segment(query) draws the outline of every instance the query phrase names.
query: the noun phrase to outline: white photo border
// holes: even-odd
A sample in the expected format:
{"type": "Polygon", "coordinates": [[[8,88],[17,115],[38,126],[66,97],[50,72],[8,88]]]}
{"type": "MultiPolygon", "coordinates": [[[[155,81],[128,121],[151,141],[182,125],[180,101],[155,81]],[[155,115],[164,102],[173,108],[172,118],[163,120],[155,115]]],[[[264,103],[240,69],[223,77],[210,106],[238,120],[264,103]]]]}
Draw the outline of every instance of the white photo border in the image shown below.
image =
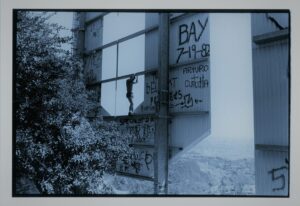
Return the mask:
{"type": "Polygon", "coordinates": [[[300,85],[296,82],[299,77],[299,71],[296,66],[300,66],[299,50],[300,48],[299,40],[300,34],[299,24],[300,14],[300,5],[298,0],[227,0],[223,1],[219,0],[146,0],[91,0],[87,1],[79,0],[1,0],[0,10],[0,37],[1,41],[0,60],[1,65],[0,70],[0,205],[11,206],[23,205],[28,206],[40,205],[47,206],[70,205],[74,206],[85,205],[120,205],[124,206],[161,204],[162,205],[226,205],[230,206],[239,205],[264,205],[268,206],[285,205],[296,205],[300,203],[299,182],[300,166],[298,157],[300,156],[298,148],[300,141],[298,137],[300,133],[298,124],[300,115],[297,107],[300,103],[299,93],[297,89],[300,85]],[[291,117],[290,143],[291,157],[290,162],[292,169],[290,172],[290,198],[269,198],[249,197],[245,198],[235,197],[137,197],[85,197],[81,198],[77,197],[71,197],[61,198],[51,197],[47,198],[41,197],[27,198],[12,197],[12,99],[12,81],[13,27],[13,9],[227,9],[231,10],[236,9],[289,9],[291,16],[291,103],[291,117]]]}

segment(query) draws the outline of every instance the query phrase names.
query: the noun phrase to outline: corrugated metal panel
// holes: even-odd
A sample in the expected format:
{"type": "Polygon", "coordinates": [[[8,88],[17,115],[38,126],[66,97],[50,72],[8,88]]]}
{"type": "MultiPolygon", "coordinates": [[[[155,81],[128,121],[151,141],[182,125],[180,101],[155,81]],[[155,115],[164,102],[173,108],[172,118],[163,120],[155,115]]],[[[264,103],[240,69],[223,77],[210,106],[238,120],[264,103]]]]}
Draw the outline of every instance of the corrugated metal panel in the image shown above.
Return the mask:
{"type": "Polygon", "coordinates": [[[276,25],[270,18],[272,18],[280,24],[283,28],[289,27],[289,18],[287,13],[253,13],[252,16],[252,34],[253,36],[262,34],[278,30],[278,27],[276,25]]]}
{"type": "Polygon", "coordinates": [[[288,161],[288,152],[280,152],[276,151],[276,152],[260,150],[256,150],[255,155],[255,160],[256,168],[255,172],[256,182],[256,195],[268,195],[272,196],[283,195],[288,195],[289,182],[288,178],[288,170],[289,166],[288,161]]]}
{"type": "Polygon", "coordinates": [[[288,173],[289,169],[288,165],[289,157],[289,82],[289,44],[288,35],[283,35],[279,38],[275,37],[281,34],[288,25],[288,14],[268,13],[270,14],[252,14],[253,57],[253,81],[254,103],[254,124],[256,152],[255,153],[256,189],[256,195],[288,195],[289,186],[288,185],[288,173]],[[256,41],[259,34],[260,42],[256,41]]]}
{"type": "Polygon", "coordinates": [[[289,98],[288,69],[289,66],[288,61],[288,43],[285,41],[274,44],[261,46],[253,52],[253,63],[254,71],[253,69],[254,85],[254,96],[255,136],[256,136],[255,140],[256,144],[267,144],[288,145],[288,118],[289,98]]]}
{"type": "Polygon", "coordinates": [[[102,30],[103,28],[102,19],[98,19],[98,20],[93,22],[90,24],[86,26],[85,33],[85,47],[86,51],[89,51],[94,49],[102,45],[102,30]]]}

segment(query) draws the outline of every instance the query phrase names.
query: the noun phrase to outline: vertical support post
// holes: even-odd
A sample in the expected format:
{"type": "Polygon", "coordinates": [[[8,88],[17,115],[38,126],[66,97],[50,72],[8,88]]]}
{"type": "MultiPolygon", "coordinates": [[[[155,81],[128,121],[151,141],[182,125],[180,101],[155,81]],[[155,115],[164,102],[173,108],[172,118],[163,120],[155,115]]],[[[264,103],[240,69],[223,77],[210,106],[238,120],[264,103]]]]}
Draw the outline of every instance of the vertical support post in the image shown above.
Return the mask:
{"type": "MultiPolygon", "coordinates": [[[[116,77],[118,77],[118,73],[119,63],[118,61],[119,57],[119,43],[117,43],[116,46],[116,77]]],[[[115,95],[114,110],[114,116],[117,116],[116,112],[117,100],[117,79],[115,82],[115,95]]]]}
{"type": "Polygon", "coordinates": [[[79,17],[79,24],[77,30],[78,34],[77,45],[77,50],[78,54],[82,56],[83,58],[85,43],[85,12],[80,12],[78,13],[79,17]]]}
{"type": "Polygon", "coordinates": [[[158,82],[158,100],[157,115],[160,117],[156,120],[155,139],[155,171],[154,176],[155,180],[154,185],[154,190],[155,194],[168,194],[168,119],[164,117],[168,117],[168,106],[169,108],[168,99],[168,82],[169,76],[168,72],[169,50],[169,17],[168,13],[160,13],[159,20],[159,59],[158,82]]]}

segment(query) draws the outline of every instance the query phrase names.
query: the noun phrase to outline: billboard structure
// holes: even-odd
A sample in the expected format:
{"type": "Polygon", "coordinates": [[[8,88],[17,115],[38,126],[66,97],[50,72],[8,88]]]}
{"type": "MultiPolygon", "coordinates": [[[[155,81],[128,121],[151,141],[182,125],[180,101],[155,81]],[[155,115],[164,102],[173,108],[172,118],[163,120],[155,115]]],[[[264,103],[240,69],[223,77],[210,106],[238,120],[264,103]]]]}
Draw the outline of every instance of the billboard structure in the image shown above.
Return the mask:
{"type": "Polygon", "coordinates": [[[210,53],[209,32],[209,15],[205,13],[132,13],[130,17],[127,13],[77,12],[74,17],[75,51],[82,55],[84,59],[87,84],[89,88],[99,91],[101,110],[93,114],[94,117],[101,116],[107,120],[113,119],[120,122],[122,128],[133,135],[131,144],[136,152],[134,156],[139,164],[135,165],[127,165],[121,162],[118,166],[118,174],[154,181],[156,194],[167,193],[168,160],[198,141],[206,137],[210,132],[210,70],[209,57],[210,53]],[[138,79],[138,84],[133,86],[133,94],[142,93],[142,98],[135,96],[134,101],[134,116],[128,116],[123,106],[127,103],[124,86],[126,81],[133,73],[138,79]],[[144,24],[134,29],[127,28],[123,33],[114,35],[114,29],[120,25],[116,16],[138,23],[135,19],[144,18],[144,24]],[[143,62],[136,66],[129,63],[137,60],[138,53],[143,53],[143,62]],[[107,37],[105,29],[109,30],[108,26],[112,29],[109,34],[114,37],[107,37]],[[131,45],[130,52],[126,49],[126,45],[131,45]],[[143,43],[144,47],[136,46],[143,43]],[[107,65],[105,61],[111,61],[107,65]]]}
{"type": "MultiPolygon", "coordinates": [[[[211,127],[210,66],[210,41],[209,36],[210,22],[208,13],[131,13],[132,17],[125,12],[76,12],[74,32],[76,39],[74,51],[82,55],[85,61],[85,67],[88,87],[99,92],[100,109],[93,114],[94,118],[102,115],[104,119],[119,121],[122,129],[132,135],[131,145],[136,151],[133,157],[138,164],[131,165],[121,162],[118,166],[119,174],[125,175],[154,182],[156,194],[167,194],[168,170],[168,161],[173,158],[210,134],[211,127]],[[126,80],[133,74],[138,77],[138,83],[133,86],[134,100],[134,115],[127,116],[129,103],[126,98],[126,80]],[[133,22],[129,25],[122,25],[117,18],[133,22]],[[116,29],[121,28],[119,34],[114,34],[116,29]],[[136,28],[131,28],[132,24],[137,24],[136,28]]],[[[269,196],[278,195],[287,196],[289,192],[289,93],[290,76],[289,53],[290,44],[289,39],[290,29],[288,13],[252,13],[253,84],[255,149],[255,164],[256,194],[269,196]]]]}

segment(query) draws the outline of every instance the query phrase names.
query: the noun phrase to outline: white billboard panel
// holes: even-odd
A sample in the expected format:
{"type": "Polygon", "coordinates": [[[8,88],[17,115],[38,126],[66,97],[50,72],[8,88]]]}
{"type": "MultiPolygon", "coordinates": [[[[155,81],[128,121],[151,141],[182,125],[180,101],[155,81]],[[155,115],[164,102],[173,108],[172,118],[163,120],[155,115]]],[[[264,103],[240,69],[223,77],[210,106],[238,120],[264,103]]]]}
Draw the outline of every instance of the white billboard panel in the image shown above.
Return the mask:
{"type": "Polygon", "coordinates": [[[210,55],[209,30],[209,22],[208,13],[200,13],[196,14],[188,14],[179,18],[178,20],[174,19],[175,22],[171,24],[170,31],[170,61],[169,59],[170,64],[174,64],[191,60],[207,57],[210,55]]]}
{"type": "Polygon", "coordinates": [[[192,64],[172,69],[169,74],[169,113],[180,112],[190,112],[205,111],[209,111],[210,105],[210,79],[209,75],[210,73],[209,62],[205,61],[200,63],[192,64]]]}
{"type": "MultiPolygon", "coordinates": [[[[170,130],[170,143],[172,147],[181,148],[186,151],[196,143],[207,137],[210,133],[211,122],[210,105],[210,62],[209,58],[210,54],[209,29],[209,17],[208,13],[199,13],[195,14],[189,13],[188,14],[178,15],[171,20],[169,46],[169,62],[170,66],[169,77],[169,112],[172,117],[172,120],[169,126],[170,130]]],[[[177,150],[172,150],[171,155],[179,154],[177,150]]]]}

